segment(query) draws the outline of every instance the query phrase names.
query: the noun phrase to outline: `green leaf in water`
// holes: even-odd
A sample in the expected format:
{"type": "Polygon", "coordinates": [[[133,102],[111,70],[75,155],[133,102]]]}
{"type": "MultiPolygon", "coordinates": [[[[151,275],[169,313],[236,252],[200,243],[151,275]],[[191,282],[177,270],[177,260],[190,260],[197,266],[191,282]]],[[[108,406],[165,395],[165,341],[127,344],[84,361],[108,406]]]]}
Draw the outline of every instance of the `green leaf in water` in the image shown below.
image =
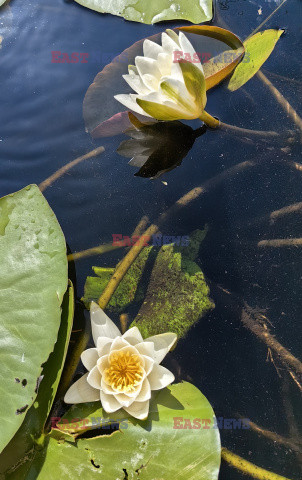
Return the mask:
{"type": "Polygon", "coordinates": [[[67,287],[67,267],[66,246],[64,236],[56,218],[37,186],[33,185],[0,199],[0,262],[1,266],[0,287],[0,336],[2,340],[0,370],[0,394],[2,399],[0,409],[1,434],[0,439],[0,453],[12,438],[24,420],[25,414],[36,398],[36,386],[42,370],[42,366],[46,361],[54,347],[60,324],[63,297],[67,287]]]}
{"type": "Polygon", "coordinates": [[[153,24],[161,21],[178,20],[187,20],[196,24],[208,21],[212,19],[212,0],[149,0],[118,0],[114,2],[108,2],[108,0],[75,0],[81,5],[101,13],[108,13],[123,17],[127,20],[149,24],[153,24]]]}
{"type": "Polygon", "coordinates": [[[244,43],[245,51],[245,55],[241,63],[236,68],[229,82],[228,87],[229,90],[234,91],[238,89],[254,76],[271,54],[277,42],[284,31],[284,30],[269,29],[262,32],[259,32],[247,39],[244,43]]]}
{"type": "MultiPolygon", "coordinates": [[[[106,479],[151,480],[158,479],[169,480],[175,478],[182,480],[217,480],[219,471],[221,451],[219,431],[214,424],[215,418],[213,410],[208,401],[197,388],[189,383],[184,382],[156,392],[150,404],[150,415],[146,421],[137,421],[124,415],[120,430],[116,430],[113,434],[97,436],[93,438],[81,439],[60,435],[56,429],[45,440],[43,450],[37,452],[33,462],[29,466],[21,465],[22,471],[27,470],[23,480],[34,478],[38,480],[49,480],[51,471],[54,478],[74,479],[79,477],[79,471],[82,477],[88,480],[100,477],[106,479]],[[174,428],[180,425],[187,428],[174,428]]],[[[100,422],[105,418],[120,419],[119,412],[108,415],[95,403],[75,406],[64,417],[64,431],[68,432],[68,422],[76,418],[80,420],[100,422]]],[[[19,469],[6,478],[6,480],[20,480],[19,469]]]]}
{"type": "Polygon", "coordinates": [[[43,431],[55,397],[61,376],[66,356],[73,323],[74,307],[74,293],[72,283],[69,281],[69,286],[62,303],[62,315],[60,328],[58,334],[58,338],[53,351],[50,355],[48,360],[44,366],[42,373],[37,386],[38,393],[34,403],[28,411],[20,428],[12,439],[0,455],[0,474],[5,475],[9,471],[14,469],[15,465],[27,455],[31,456],[36,448],[43,431]]]}

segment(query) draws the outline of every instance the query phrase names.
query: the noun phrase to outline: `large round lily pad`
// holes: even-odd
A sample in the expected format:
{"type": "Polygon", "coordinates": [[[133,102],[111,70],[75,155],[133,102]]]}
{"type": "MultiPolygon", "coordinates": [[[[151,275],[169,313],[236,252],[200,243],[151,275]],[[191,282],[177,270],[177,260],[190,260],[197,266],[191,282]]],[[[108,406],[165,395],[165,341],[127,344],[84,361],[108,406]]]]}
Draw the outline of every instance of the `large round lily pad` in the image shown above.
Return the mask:
{"type": "Polygon", "coordinates": [[[1,267],[0,284],[0,345],[0,420],[1,426],[0,453],[22,424],[26,412],[33,403],[37,393],[37,383],[43,367],[56,342],[61,316],[61,305],[68,282],[66,248],[65,239],[56,217],[36,185],[31,185],[20,191],[0,199],[0,263],[1,267]]]}
{"type": "MultiPolygon", "coordinates": [[[[44,449],[38,449],[33,461],[29,464],[24,463],[19,470],[15,471],[7,480],[23,478],[27,480],[34,478],[41,480],[49,480],[51,471],[52,478],[70,480],[80,476],[86,480],[101,478],[105,480],[138,480],[170,480],[176,478],[180,480],[217,480],[219,471],[221,450],[219,432],[214,423],[214,413],[210,404],[198,389],[189,383],[183,382],[159,391],[150,404],[150,413],[147,421],[137,421],[120,412],[108,415],[102,410],[97,402],[74,406],[65,417],[65,422],[74,419],[85,419],[96,422],[106,418],[117,419],[124,418],[121,429],[109,435],[103,435],[92,438],[75,439],[65,433],[61,439],[58,430],[54,431],[44,439],[44,449]],[[187,428],[174,428],[181,426],[187,428]]],[[[67,432],[70,423],[64,426],[67,432]]]]}

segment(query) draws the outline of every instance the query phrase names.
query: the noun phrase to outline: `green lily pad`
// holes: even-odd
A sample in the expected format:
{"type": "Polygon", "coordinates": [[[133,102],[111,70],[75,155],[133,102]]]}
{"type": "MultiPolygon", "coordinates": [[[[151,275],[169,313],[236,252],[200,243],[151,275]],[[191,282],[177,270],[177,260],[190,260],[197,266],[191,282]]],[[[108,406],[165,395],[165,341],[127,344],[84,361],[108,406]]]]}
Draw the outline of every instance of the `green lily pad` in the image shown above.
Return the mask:
{"type": "Polygon", "coordinates": [[[269,29],[255,34],[244,42],[245,54],[241,63],[237,66],[232,75],[229,82],[228,87],[229,90],[234,91],[238,89],[254,76],[268,58],[274,49],[277,42],[284,31],[284,30],[269,29]]]}
{"type": "Polygon", "coordinates": [[[74,293],[72,284],[69,280],[69,287],[64,297],[62,305],[62,315],[60,328],[58,334],[58,339],[52,352],[42,371],[41,382],[38,388],[38,393],[34,403],[28,411],[20,428],[12,439],[0,455],[0,474],[4,475],[11,470],[14,470],[16,464],[25,457],[32,454],[39,443],[39,439],[41,436],[54,401],[63,368],[66,356],[73,323],[74,307],[74,293]]]}
{"type": "Polygon", "coordinates": [[[45,363],[54,347],[56,341],[61,319],[61,307],[68,280],[67,267],[66,246],[64,236],[56,218],[37,186],[33,185],[0,199],[0,261],[1,265],[0,288],[0,336],[2,340],[0,359],[0,395],[2,399],[0,410],[1,433],[0,440],[0,453],[14,435],[24,420],[26,412],[35,401],[37,382],[41,374],[43,362],[45,363]]]}
{"type": "MultiPolygon", "coordinates": [[[[103,435],[87,439],[76,439],[69,437],[67,433],[63,436],[57,431],[52,431],[44,440],[44,449],[36,450],[33,461],[23,465],[11,475],[7,476],[6,480],[20,479],[19,475],[22,470],[24,480],[35,478],[39,480],[49,480],[51,471],[54,478],[75,479],[80,475],[87,480],[101,477],[105,480],[122,479],[134,480],[138,478],[142,480],[168,480],[175,478],[182,480],[217,480],[219,471],[221,451],[219,432],[214,423],[215,417],[211,405],[198,389],[185,381],[155,393],[150,405],[150,413],[147,421],[139,421],[125,416],[121,428],[110,435],[103,435]],[[187,428],[174,428],[181,426],[187,428]]],[[[70,414],[83,419],[86,415],[104,418],[105,414],[97,403],[78,405],[70,414]]],[[[110,414],[113,419],[118,414],[110,414]]]]}
{"type": "Polygon", "coordinates": [[[212,0],[149,0],[118,0],[114,2],[109,2],[106,0],[75,0],[81,5],[101,13],[108,13],[123,17],[127,20],[149,24],[153,24],[161,21],[178,20],[187,20],[196,24],[208,21],[212,19],[212,0]]]}

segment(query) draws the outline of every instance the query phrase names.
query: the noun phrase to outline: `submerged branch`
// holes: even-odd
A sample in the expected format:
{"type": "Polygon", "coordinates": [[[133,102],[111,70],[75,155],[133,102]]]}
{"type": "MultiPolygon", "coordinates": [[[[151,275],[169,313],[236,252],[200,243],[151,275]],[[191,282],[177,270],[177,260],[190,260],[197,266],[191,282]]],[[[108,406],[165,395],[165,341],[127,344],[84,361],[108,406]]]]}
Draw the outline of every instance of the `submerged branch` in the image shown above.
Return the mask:
{"type": "Polygon", "coordinates": [[[289,480],[288,478],[269,471],[255,465],[225,448],[223,446],[221,454],[222,459],[226,462],[231,466],[244,473],[249,475],[254,478],[261,480],[289,480]]]}
{"type": "Polygon", "coordinates": [[[57,180],[65,174],[72,168],[84,160],[89,159],[98,155],[104,152],[104,147],[101,146],[74,160],[68,163],[59,169],[49,177],[39,184],[40,191],[43,192],[49,187],[57,180]]]}
{"type": "Polygon", "coordinates": [[[293,121],[297,126],[302,133],[302,119],[291,105],[279,91],[272,83],[264,74],[260,69],[257,73],[258,78],[268,87],[270,91],[276,99],[286,113],[293,121]]]}
{"type": "Polygon", "coordinates": [[[274,223],[279,218],[289,214],[296,213],[302,213],[302,202],[298,202],[281,208],[270,213],[269,217],[271,222],[272,223],[274,223]]]}
{"type": "Polygon", "coordinates": [[[266,69],[262,68],[262,72],[279,80],[284,81],[288,83],[294,83],[302,86],[302,81],[295,78],[292,78],[281,75],[266,69]]]}
{"type": "Polygon", "coordinates": [[[286,238],[284,239],[274,239],[262,240],[257,243],[258,247],[272,247],[276,248],[283,247],[301,247],[302,245],[302,238],[286,238]]]}
{"type": "Polygon", "coordinates": [[[91,256],[96,255],[100,255],[108,252],[113,251],[122,247],[118,245],[113,245],[112,243],[108,243],[106,244],[102,244],[98,246],[94,247],[81,251],[69,254],[67,258],[69,262],[74,261],[91,256]]]}
{"type": "MultiPolygon", "coordinates": [[[[68,261],[74,261],[91,256],[103,254],[120,248],[124,248],[124,245],[114,245],[111,243],[106,243],[108,244],[103,244],[84,250],[77,252],[72,253],[67,256],[68,261]]],[[[131,237],[139,236],[144,230],[149,222],[149,218],[147,216],[143,216],[140,221],[137,225],[131,237]]]]}
{"type": "Polygon", "coordinates": [[[253,333],[273,351],[278,357],[283,364],[288,368],[292,369],[298,376],[302,376],[302,363],[284,347],[279,342],[269,331],[267,327],[262,325],[255,316],[256,315],[252,308],[246,304],[242,311],[241,316],[241,320],[245,327],[253,333]]]}
{"type": "Polygon", "coordinates": [[[294,439],[284,437],[276,433],[269,430],[263,428],[259,426],[255,423],[250,420],[249,421],[249,425],[251,429],[252,430],[258,434],[266,438],[274,443],[277,443],[286,447],[287,447],[296,453],[300,455],[302,454],[302,446],[294,442],[294,439]]]}
{"type": "MultiPolygon", "coordinates": [[[[143,235],[144,236],[150,236],[158,232],[161,224],[171,215],[187,205],[210,189],[216,186],[227,178],[233,176],[246,169],[255,166],[255,162],[250,161],[246,161],[232,167],[219,174],[211,179],[207,180],[204,184],[191,190],[183,196],[172,206],[157,219],[156,223],[150,225],[143,235]]],[[[129,269],[144,247],[145,242],[143,237],[137,244],[133,246],[118,265],[114,273],[100,297],[98,302],[101,308],[105,309],[115,291],[129,269]]]]}

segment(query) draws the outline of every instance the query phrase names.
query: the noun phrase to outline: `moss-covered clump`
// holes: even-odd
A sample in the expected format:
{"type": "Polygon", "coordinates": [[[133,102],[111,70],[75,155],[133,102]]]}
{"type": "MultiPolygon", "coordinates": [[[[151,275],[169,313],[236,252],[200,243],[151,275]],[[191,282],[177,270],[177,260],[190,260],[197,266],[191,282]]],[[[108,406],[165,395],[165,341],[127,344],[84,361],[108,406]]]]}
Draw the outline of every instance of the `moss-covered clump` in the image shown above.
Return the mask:
{"type": "MultiPolygon", "coordinates": [[[[142,251],[127,273],[115,292],[106,308],[106,311],[117,314],[125,312],[130,305],[142,302],[144,295],[144,288],[141,279],[144,273],[147,261],[153,247],[145,247],[142,251]]],[[[84,295],[82,299],[87,309],[88,308],[92,300],[97,302],[111,277],[115,269],[113,268],[91,267],[97,276],[91,277],[92,276],[87,277],[84,289],[84,295]]]]}
{"type": "MultiPolygon", "coordinates": [[[[169,331],[175,332],[179,338],[184,336],[191,326],[215,306],[209,295],[209,289],[203,273],[200,268],[194,261],[198,253],[200,245],[206,234],[206,230],[196,230],[190,237],[190,244],[185,247],[178,247],[172,244],[163,246],[158,251],[156,247],[147,247],[143,249],[121,282],[106,308],[106,312],[115,314],[126,313],[128,308],[136,305],[139,311],[131,326],[138,326],[144,338],[153,335],[169,331]]],[[[87,278],[85,286],[83,300],[87,308],[92,300],[97,301],[114,272],[113,268],[92,267],[96,276],[87,278]]]]}
{"type": "Polygon", "coordinates": [[[179,248],[172,245],[163,246],[158,253],[151,275],[145,298],[137,316],[131,326],[137,326],[144,337],[170,331],[176,333],[179,338],[184,336],[191,326],[215,306],[209,295],[209,289],[203,273],[200,268],[193,260],[196,256],[201,242],[205,235],[205,231],[197,230],[190,238],[190,246],[179,248]]]}

